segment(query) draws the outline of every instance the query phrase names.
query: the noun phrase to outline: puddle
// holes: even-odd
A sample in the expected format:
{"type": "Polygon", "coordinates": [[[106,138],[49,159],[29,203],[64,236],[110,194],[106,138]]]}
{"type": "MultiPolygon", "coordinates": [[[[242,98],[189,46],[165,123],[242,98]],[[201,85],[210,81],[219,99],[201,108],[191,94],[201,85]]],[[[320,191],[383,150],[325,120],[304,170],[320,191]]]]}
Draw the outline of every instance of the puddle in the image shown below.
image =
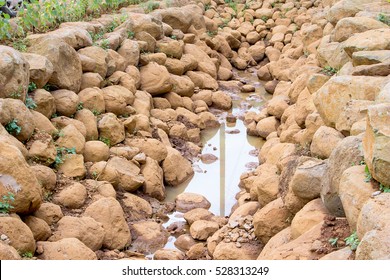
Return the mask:
{"type": "MultiPolygon", "coordinates": [[[[216,215],[227,216],[230,214],[232,208],[236,202],[235,196],[241,190],[238,186],[241,174],[246,171],[256,168],[258,160],[255,151],[265,142],[260,138],[246,135],[246,128],[242,120],[241,120],[247,111],[260,111],[267,100],[270,98],[258,80],[256,74],[247,72],[237,71],[238,76],[247,84],[252,84],[256,87],[256,92],[248,93],[234,93],[233,104],[233,109],[229,112],[222,112],[218,117],[221,123],[219,128],[202,131],[202,142],[204,146],[202,153],[207,158],[215,159],[211,161],[200,160],[193,163],[195,174],[192,179],[174,188],[167,188],[167,197],[165,201],[175,201],[175,197],[183,192],[191,192],[200,194],[206,197],[211,203],[210,211],[216,215]],[[231,113],[237,117],[236,123],[226,122],[226,116],[231,113]]],[[[164,224],[164,228],[175,222],[183,221],[183,213],[175,212],[169,216],[169,221],[164,224]]],[[[175,237],[171,235],[165,248],[176,248],[173,244],[175,237]]]]}

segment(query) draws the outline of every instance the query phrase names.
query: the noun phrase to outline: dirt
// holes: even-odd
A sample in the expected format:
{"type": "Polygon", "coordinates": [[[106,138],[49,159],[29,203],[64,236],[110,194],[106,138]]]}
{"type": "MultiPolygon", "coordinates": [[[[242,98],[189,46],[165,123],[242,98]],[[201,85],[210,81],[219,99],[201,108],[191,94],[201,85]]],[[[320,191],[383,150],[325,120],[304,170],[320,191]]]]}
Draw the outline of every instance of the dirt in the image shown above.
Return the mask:
{"type": "MultiPolygon", "coordinates": [[[[328,254],[332,252],[346,247],[345,238],[349,237],[351,234],[350,228],[348,222],[345,218],[337,218],[334,216],[329,215],[325,217],[324,222],[321,229],[321,236],[320,240],[322,244],[321,248],[315,252],[322,254],[328,254]]],[[[353,259],[353,256],[350,257],[353,259]]]]}

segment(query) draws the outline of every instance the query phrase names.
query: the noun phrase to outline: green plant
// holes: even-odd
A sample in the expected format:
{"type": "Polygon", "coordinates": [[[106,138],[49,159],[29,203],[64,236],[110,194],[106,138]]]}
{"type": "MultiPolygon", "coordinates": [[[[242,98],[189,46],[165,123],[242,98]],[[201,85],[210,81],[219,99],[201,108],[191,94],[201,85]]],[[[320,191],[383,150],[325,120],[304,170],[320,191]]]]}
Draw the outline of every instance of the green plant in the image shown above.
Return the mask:
{"type": "Polygon", "coordinates": [[[85,107],[83,107],[83,102],[79,102],[77,106],[77,111],[81,110],[85,107]]]}
{"type": "Polygon", "coordinates": [[[335,237],[337,238],[330,238],[328,241],[332,247],[337,247],[337,243],[339,238],[335,237]]]}
{"type": "Polygon", "coordinates": [[[205,4],[204,8],[205,10],[206,11],[210,9],[211,8],[211,4],[205,4]]]}
{"type": "Polygon", "coordinates": [[[390,25],[390,18],[389,16],[382,13],[380,13],[380,15],[379,13],[377,17],[378,21],[379,21],[388,25],[390,25]]]}
{"type": "Polygon", "coordinates": [[[13,193],[9,192],[8,191],[7,195],[3,195],[1,200],[0,201],[0,213],[9,213],[10,211],[10,209],[14,208],[11,204],[14,202],[15,198],[13,193]]]}
{"type": "Polygon", "coordinates": [[[136,33],[132,31],[128,31],[128,33],[127,34],[129,39],[130,39],[134,38],[135,34],[136,33]]]}
{"type": "Polygon", "coordinates": [[[46,202],[51,202],[53,197],[53,193],[50,191],[45,191],[43,194],[43,200],[46,202]]]}
{"type": "Polygon", "coordinates": [[[33,109],[37,108],[37,106],[35,102],[31,97],[27,97],[25,101],[25,104],[28,109],[33,109]]]}
{"type": "Polygon", "coordinates": [[[17,123],[18,123],[18,121],[17,119],[13,119],[8,123],[6,124],[5,128],[9,133],[13,135],[17,135],[20,134],[22,129],[21,128],[17,123]]]}
{"type": "Polygon", "coordinates": [[[104,137],[100,136],[99,139],[99,141],[101,141],[107,145],[109,148],[111,146],[111,142],[109,138],[104,137]]]}
{"type": "Polygon", "coordinates": [[[21,52],[27,52],[27,48],[28,42],[25,38],[21,38],[16,40],[12,43],[13,48],[21,52]]]}
{"type": "Polygon", "coordinates": [[[23,257],[21,258],[26,258],[30,259],[33,258],[33,253],[31,252],[24,252],[21,256],[23,257]]]}
{"type": "Polygon", "coordinates": [[[101,112],[96,109],[93,109],[92,112],[95,116],[97,116],[101,114],[101,112]]]}
{"type": "Polygon", "coordinates": [[[208,31],[206,32],[208,36],[213,37],[216,35],[217,35],[218,32],[216,31],[208,31]]]}
{"type": "Polygon", "coordinates": [[[33,82],[30,82],[28,86],[28,91],[29,93],[37,89],[37,85],[33,82]]]}
{"type": "Polygon", "coordinates": [[[390,187],[388,186],[386,186],[381,183],[379,185],[380,192],[381,191],[385,193],[390,193],[390,187]]]}
{"type": "Polygon", "coordinates": [[[99,44],[94,44],[96,45],[104,49],[104,50],[108,50],[110,47],[110,43],[108,39],[104,39],[100,41],[99,44]]]}
{"type": "Polygon", "coordinates": [[[267,22],[269,18],[266,16],[261,16],[263,17],[259,18],[265,22],[267,22]]]}
{"type": "Polygon", "coordinates": [[[343,240],[346,242],[346,245],[350,246],[351,250],[354,251],[356,250],[360,242],[357,236],[356,230],[355,232],[354,232],[348,237],[343,240]]]}
{"type": "Polygon", "coordinates": [[[171,37],[170,35],[171,39],[177,40],[177,36],[175,35],[171,35],[171,37]]]}
{"type": "Polygon", "coordinates": [[[337,69],[330,66],[325,66],[322,71],[325,75],[332,76],[338,72],[338,70],[337,69]]]}
{"type": "Polygon", "coordinates": [[[148,1],[143,3],[140,6],[144,9],[145,13],[149,13],[158,8],[159,8],[159,3],[157,2],[155,2],[151,0],[148,1]]]}
{"type": "Polygon", "coordinates": [[[365,167],[365,177],[364,181],[368,183],[369,182],[371,181],[372,177],[372,176],[369,169],[367,165],[365,167]]]}
{"type": "Polygon", "coordinates": [[[64,157],[68,154],[76,154],[76,149],[74,147],[70,148],[61,147],[57,147],[56,150],[57,150],[57,154],[54,162],[54,166],[55,164],[56,166],[63,163],[63,161],[64,157]]]}

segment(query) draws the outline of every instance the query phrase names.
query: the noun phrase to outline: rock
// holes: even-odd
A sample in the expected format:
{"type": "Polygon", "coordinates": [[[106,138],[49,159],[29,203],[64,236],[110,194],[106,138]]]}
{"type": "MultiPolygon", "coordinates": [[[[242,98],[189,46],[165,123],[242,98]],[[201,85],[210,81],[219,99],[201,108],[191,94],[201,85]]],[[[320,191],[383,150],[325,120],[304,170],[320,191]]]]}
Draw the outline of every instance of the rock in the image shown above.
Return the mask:
{"type": "Polygon", "coordinates": [[[320,198],[311,201],[304,206],[294,217],[291,223],[291,239],[295,239],[311,229],[313,227],[324,220],[324,219],[329,213],[322,202],[320,198]]]}
{"type": "Polygon", "coordinates": [[[40,208],[33,213],[34,216],[43,220],[50,226],[51,226],[58,222],[63,216],[62,210],[61,210],[60,206],[57,205],[49,202],[44,202],[40,207],[40,208]]]}
{"type": "Polygon", "coordinates": [[[105,113],[105,100],[104,96],[103,91],[98,88],[94,87],[95,88],[87,88],[80,91],[78,95],[79,97],[80,102],[82,102],[84,108],[88,109],[95,114],[105,113]]]}
{"type": "Polygon", "coordinates": [[[347,17],[351,17],[355,15],[355,14],[359,12],[359,8],[354,1],[339,1],[339,2],[331,6],[326,16],[327,20],[333,24],[334,25],[340,20],[343,18],[347,17]]]}
{"type": "Polygon", "coordinates": [[[56,111],[55,103],[54,98],[51,93],[43,89],[38,89],[36,90],[35,90],[29,94],[29,97],[31,97],[35,103],[37,107],[34,110],[41,113],[42,114],[48,118],[50,118],[56,111]]]}
{"type": "Polygon", "coordinates": [[[159,52],[161,52],[172,58],[180,59],[182,56],[184,48],[184,43],[181,41],[174,40],[166,37],[165,38],[157,42],[156,47],[158,48],[159,52]]]}
{"type": "Polygon", "coordinates": [[[367,182],[365,170],[365,165],[359,165],[357,166],[353,166],[345,170],[340,178],[340,182],[338,190],[340,199],[342,203],[347,220],[349,225],[352,230],[356,229],[356,225],[360,211],[367,200],[371,197],[372,193],[376,191],[370,182],[367,182]]]}
{"type": "Polygon", "coordinates": [[[161,142],[156,139],[146,138],[148,139],[136,138],[128,138],[125,140],[125,144],[131,147],[135,147],[139,148],[140,151],[144,153],[149,157],[160,162],[164,160],[167,156],[168,154],[167,149],[161,142]]]}
{"type": "Polygon", "coordinates": [[[39,136],[35,135],[34,134],[34,138],[35,139],[30,142],[31,145],[29,151],[29,157],[35,161],[44,164],[48,165],[52,164],[55,160],[57,155],[57,151],[52,139],[52,137],[47,134],[42,133],[41,132],[39,136]]]}
{"type": "Polygon", "coordinates": [[[76,182],[69,186],[68,186],[62,190],[57,194],[54,196],[53,201],[61,205],[71,209],[76,209],[81,208],[84,204],[87,197],[87,192],[86,187],[81,184],[76,182]]]}
{"type": "Polygon", "coordinates": [[[97,222],[101,223],[105,232],[103,244],[104,247],[112,250],[115,249],[122,249],[131,243],[131,236],[129,228],[124,217],[123,211],[118,201],[114,198],[108,197],[110,198],[102,198],[88,206],[84,212],[84,216],[91,217],[97,221],[97,222]]]}
{"type": "Polygon", "coordinates": [[[20,260],[21,258],[19,254],[15,248],[3,242],[0,242],[0,259],[3,260],[20,260]]]}
{"type": "Polygon", "coordinates": [[[165,191],[165,187],[163,183],[163,171],[156,160],[152,159],[154,158],[147,157],[146,162],[141,168],[141,172],[144,177],[145,181],[143,187],[143,192],[146,194],[159,200],[163,200],[166,195],[165,191]]]}
{"type": "Polygon", "coordinates": [[[353,253],[353,251],[349,248],[351,247],[345,247],[345,248],[334,251],[330,253],[329,253],[321,258],[319,259],[322,260],[349,260],[351,257],[353,253]]]}
{"type": "Polygon", "coordinates": [[[125,139],[125,131],[123,123],[122,124],[113,113],[107,113],[103,115],[99,121],[98,120],[99,139],[108,141],[109,146],[117,144],[121,142],[125,139]]]}
{"type": "Polygon", "coordinates": [[[218,223],[211,221],[201,220],[197,220],[191,224],[190,231],[191,236],[195,239],[198,240],[205,240],[216,232],[219,228],[219,227],[218,223]]]}
{"type": "Polygon", "coordinates": [[[354,124],[360,121],[365,120],[367,114],[367,110],[369,106],[374,104],[374,101],[360,100],[350,100],[346,105],[340,115],[337,121],[335,126],[337,130],[341,132],[345,135],[349,134],[354,124]]]}
{"type": "Polygon", "coordinates": [[[81,85],[82,70],[80,58],[77,53],[70,45],[59,39],[47,36],[38,43],[31,46],[27,51],[44,56],[52,63],[54,71],[49,80],[50,84],[61,89],[67,89],[78,93],[81,85]]]}
{"type": "Polygon", "coordinates": [[[185,213],[191,210],[196,208],[200,208],[209,209],[211,205],[209,201],[203,196],[199,194],[184,192],[186,193],[182,193],[177,196],[175,201],[176,203],[176,210],[185,213]]]}
{"type": "Polygon", "coordinates": [[[293,190],[294,194],[301,198],[306,199],[314,199],[320,196],[321,186],[321,182],[324,175],[327,167],[326,162],[313,158],[311,158],[306,161],[302,162],[302,164],[298,165],[290,182],[289,187],[293,190]]]}
{"type": "Polygon", "coordinates": [[[164,174],[164,179],[166,183],[172,186],[176,186],[180,184],[190,178],[194,173],[190,162],[181,155],[180,152],[173,148],[167,147],[167,151],[168,153],[166,157],[162,163],[162,167],[164,174]],[[177,167],[180,166],[180,168],[177,167]]]}
{"type": "Polygon", "coordinates": [[[344,137],[341,133],[334,129],[330,127],[325,126],[321,126],[314,134],[310,148],[311,154],[316,157],[324,159],[329,158],[333,150],[337,145],[344,137]]]}
{"type": "Polygon", "coordinates": [[[41,132],[46,133],[50,135],[54,135],[59,132],[58,131],[50,121],[47,117],[36,111],[32,110],[30,111],[33,118],[34,124],[36,130],[41,132]]]}
{"type": "Polygon", "coordinates": [[[203,220],[208,221],[214,216],[213,213],[212,213],[206,209],[202,208],[196,208],[189,211],[184,214],[184,218],[190,226],[191,225],[196,221],[199,220],[203,220]]]}
{"type": "Polygon", "coordinates": [[[196,70],[209,74],[212,78],[216,79],[217,77],[217,70],[215,65],[209,56],[199,47],[195,45],[191,44],[186,44],[184,47],[184,54],[190,54],[197,58],[198,64],[198,66],[196,70]]]}
{"type": "Polygon", "coordinates": [[[102,88],[103,86],[103,79],[98,73],[88,72],[87,73],[83,73],[81,83],[80,89],[81,91],[88,88],[95,88],[93,87],[102,88]]]}
{"type": "Polygon", "coordinates": [[[361,137],[355,136],[345,137],[342,141],[341,140],[334,149],[328,160],[328,167],[321,183],[321,197],[326,207],[332,215],[340,216],[344,216],[344,211],[338,193],[339,183],[343,172],[351,166],[351,164],[359,164],[363,158],[363,155],[360,147],[361,145],[361,137]]]}
{"type": "Polygon", "coordinates": [[[278,198],[257,211],[253,218],[253,224],[255,229],[255,233],[257,237],[261,242],[265,244],[270,240],[272,236],[289,226],[289,222],[288,222],[291,217],[291,213],[286,209],[281,198],[278,198]]]}
{"type": "Polygon", "coordinates": [[[34,237],[29,227],[18,218],[4,216],[0,218],[0,233],[6,235],[10,241],[10,245],[17,250],[20,254],[27,253],[34,253],[36,248],[35,243],[34,237]]]}
{"type": "Polygon", "coordinates": [[[79,50],[78,52],[81,56],[85,56],[89,58],[93,61],[93,67],[89,67],[83,63],[83,71],[86,72],[94,72],[99,74],[103,79],[106,77],[108,68],[108,64],[109,60],[108,53],[103,49],[97,46],[91,46],[79,50]]]}
{"type": "Polygon", "coordinates": [[[324,36],[321,40],[319,45],[317,49],[317,53],[316,57],[321,67],[329,66],[334,68],[339,69],[348,62],[350,58],[344,49],[344,44],[336,42],[332,42],[329,34],[328,36],[324,36]]]}
{"type": "Polygon", "coordinates": [[[262,119],[258,122],[256,126],[256,130],[258,135],[263,138],[267,138],[268,135],[275,131],[276,131],[280,124],[279,120],[274,116],[273,116],[262,119]]]}
{"type": "Polygon", "coordinates": [[[26,95],[30,77],[29,70],[29,65],[28,60],[24,58],[22,54],[10,47],[1,45],[0,48],[0,58],[1,56],[0,65],[0,98],[5,98],[9,97],[24,100],[26,95]],[[11,95],[15,95],[14,97],[11,95]]]}
{"type": "Polygon", "coordinates": [[[365,161],[373,178],[385,186],[390,186],[390,176],[388,172],[390,165],[389,151],[388,148],[390,144],[390,133],[388,125],[390,118],[389,113],[390,103],[383,103],[368,107],[367,117],[367,128],[363,140],[363,149],[365,161]]]}
{"type": "Polygon", "coordinates": [[[68,177],[82,178],[84,177],[86,173],[86,169],[84,163],[84,158],[82,155],[76,154],[66,154],[62,159],[63,162],[58,165],[57,166],[57,171],[68,177]]]}
{"type": "Polygon", "coordinates": [[[274,250],[283,245],[286,244],[291,241],[291,227],[287,227],[278,233],[273,236],[265,245],[258,257],[257,260],[260,260],[267,259],[269,255],[271,255],[274,250]]]}
{"type": "Polygon", "coordinates": [[[0,122],[7,130],[10,134],[14,136],[20,141],[25,141],[29,139],[33,133],[35,126],[34,120],[32,115],[23,102],[20,100],[9,98],[4,99],[0,99],[0,122]]]}
{"type": "Polygon", "coordinates": [[[91,195],[91,201],[94,202],[98,200],[103,197],[111,197],[116,198],[116,192],[113,186],[109,183],[105,181],[99,181],[90,179],[84,181],[84,184],[91,195]]]}
{"type": "Polygon", "coordinates": [[[256,177],[253,183],[251,190],[257,193],[257,199],[260,204],[261,205],[265,205],[276,199],[278,195],[279,189],[278,190],[279,184],[279,175],[275,173],[271,174],[266,174],[259,176],[256,177]]]}
{"type": "Polygon", "coordinates": [[[139,46],[137,42],[129,39],[125,39],[122,43],[120,47],[117,51],[122,57],[124,57],[128,65],[136,66],[139,62],[140,50],[139,46]]]}
{"type": "Polygon", "coordinates": [[[311,260],[318,259],[320,256],[316,252],[311,250],[314,242],[321,237],[321,232],[322,222],[311,228],[311,229],[292,241],[289,242],[276,248],[271,252],[262,258],[268,260],[311,260]]]}
{"type": "Polygon", "coordinates": [[[82,153],[84,152],[85,140],[84,136],[81,134],[73,124],[69,124],[59,132],[60,136],[55,142],[58,147],[60,147],[70,149],[74,149],[76,153],[82,153]]]}
{"type": "Polygon", "coordinates": [[[81,109],[80,111],[79,109],[75,115],[75,119],[83,123],[86,129],[86,134],[85,139],[88,140],[93,140],[98,139],[97,119],[96,117],[90,110],[86,109],[81,109]]]}
{"type": "Polygon", "coordinates": [[[29,72],[30,74],[30,81],[35,83],[37,87],[37,88],[41,88],[46,85],[50,78],[54,70],[52,63],[45,57],[44,56],[31,53],[23,53],[23,56],[27,61],[30,66],[29,72]]]}
{"type": "Polygon", "coordinates": [[[183,260],[185,256],[186,255],[182,252],[174,249],[160,249],[155,252],[153,258],[155,260],[183,260]]]}
{"type": "Polygon", "coordinates": [[[67,238],[77,238],[93,251],[99,250],[103,243],[105,232],[101,224],[97,222],[92,218],[88,217],[79,217],[65,216],[58,222],[58,226],[56,230],[50,238],[49,241],[53,242],[56,241],[67,238]]]}
{"type": "Polygon", "coordinates": [[[389,233],[390,228],[388,226],[379,231],[375,229],[370,231],[366,233],[360,242],[358,246],[356,251],[356,255],[355,260],[384,260],[390,258],[390,245],[387,237],[389,233]]]}
{"type": "Polygon", "coordinates": [[[163,226],[153,221],[139,221],[141,222],[136,222],[132,224],[131,228],[132,238],[133,236],[132,248],[139,252],[146,254],[154,253],[157,250],[163,248],[167,241],[169,235],[165,228],[161,227],[163,226]]]}
{"type": "Polygon", "coordinates": [[[128,213],[130,221],[131,220],[141,220],[146,218],[150,218],[153,213],[151,205],[144,199],[135,195],[128,193],[124,193],[124,197],[122,200],[123,204],[122,208],[123,207],[126,213],[128,213]]]}
{"type": "Polygon", "coordinates": [[[390,58],[390,50],[379,50],[375,51],[362,51],[354,52],[352,56],[352,58],[353,66],[368,65],[376,64],[385,62],[389,60],[390,58]]]}
{"type": "Polygon", "coordinates": [[[80,239],[74,238],[65,238],[55,242],[51,242],[41,241],[37,243],[38,251],[40,253],[37,258],[44,260],[97,260],[96,254],[79,240],[80,239]]]}
{"type": "Polygon", "coordinates": [[[186,97],[191,97],[194,93],[194,89],[195,85],[194,84],[189,77],[185,76],[179,76],[171,74],[171,81],[173,85],[172,91],[173,89],[173,91],[181,96],[186,97]]]}
{"type": "Polygon", "coordinates": [[[333,41],[342,42],[346,40],[353,35],[357,33],[361,33],[366,31],[375,29],[388,28],[387,25],[374,19],[366,17],[348,17],[342,19],[338,21],[333,32],[332,39],[333,41]]]}
{"type": "Polygon", "coordinates": [[[85,162],[95,162],[104,161],[108,160],[110,153],[109,147],[104,143],[101,141],[87,141],[85,144],[84,154],[83,152],[85,162]]]}
{"type": "Polygon", "coordinates": [[[191,236],[190,234],[183,234],[178,237],[174,243],[175,246],[181,250],[186,251],[188,251],[191,247],[197,243],[191,236]]]}
{"type": "Polygon", "coordinates": [[[232,214],[230,216],[229,221],[237,220],[241,218],[241,217],[245,217],[249,215],[252,216],[255,214],[260,207],[260,205],[258,202],[254,201],[250,201],[250,202],[245,203],[236,208],[232,214]]]}
{"type": "Polygon", "coordinates": [[[190,260],[196,260],[203,259],[207,259],[208,254],[207,249],[203,243],[198,243],[191,246],[191,247],[186,253],[187,258],[190,260]]]}
{"type": "Polygon", "coordinates": [[[380,29],[370,30],[360,33],[354,34],[343,43],[344,49],[347,54],[352,57],[353,53],[359,51],[387,50],[390,49],[390,28],[382,28],[380,29]]]}
{"type": "Polygon", "coordinates": [[[169,73],[165,67],[154,62],[148,63],[148,65],[141,67],[140,74],[141,72],[141,89],[150,93],[152,96],[169,92],[172,90],[173,86],[169,73]]]}
{"type": "Polygon", "coordinates": [[[385,63],[380,63],[372,65],[363,65],[355,67],[351,73],[351,75],[356,76],[386,76],[390,74],[390,62],[383,62],[385,63]]]}
{"type": "Polygon", "coordinates": [[[186,72],[186,74],[192,81],[194,83],[195,87],[199,87],[200,89],[204,89],[217,90],[219,86],[218,87],[218,83],[213,77],[206,73],[199,71],[190,71],[186,72]]]}
{"type": "Polygon", "coordinates": [[[131,91],[124,87],[119,85],[114,85],[104,88],[103,89],[103,94],[106,112],[110,112],[119,115],[126,115],[130,113],[129,109],[128,109],[127,105],[132,105],[134,101],[134,95],[131,91]]]}
{"type": "Polygon", "coordinates": [[[242,243],[240,248],[237,247],[236,243],[232,242],[228,243],[225,242],[221,242],[217,245],[213,254],[213,258],[217,260],[255,260],[258,256],[261,251],[262,247],[258,242],[253,242],[248,243],[242,243]]]}
{"type": "Polygon", "coordinates": [[[79,99],[77,94],[72,91],[68,90],[57,90],[52,92],[54,99],[57,113],[61,115],[63,115],[69,117],[75,114],[77,110],[79,103],[79,99]]]}
{"type": "Polygon", "coordinates": [[[35,241],[46,241],[52,234],[51,229],[47,223],[43,220],[39,218],[32,216],[28,216],[23,219],[23,220],[25,224],[29,227],[33,235],[35,241]]]}
{"type": "Polygon", "coordinates": [[[13,212],[23,214],[29,214],[39,208],[42,202],[41,191],[40,185],[33,172],[29,167],[22,154],[17,148],[6,143],[0,142],[0,148],[1,152],[0,157],[0,196],[7,195],[9,192],[13,194],[15,199],[12,203],[13,208],[10,210],[13,212]]]}
{"type": "Polygon", "coordinates": [[[284,112],[289,106],[289,99],[284,96],[280,96],[282,95],[278,96],[274,96],[268,103],[267,107],[267,111],[269,115],[274,116],[278,119],[280,119],[282,116],[284,112]]]}
{"type": "Polygon", "coordinates": [[[330,80],[323,85],[315,94],[314,103],[319,113],[327,126],[334,127],[337,121],[340,116],[340,112],[342,112],[347,104],[351,100],[375,100],[375,98],[383,87],[388,82],[387,78],[379,77],[349,76],[333,76],[330,80]]]}

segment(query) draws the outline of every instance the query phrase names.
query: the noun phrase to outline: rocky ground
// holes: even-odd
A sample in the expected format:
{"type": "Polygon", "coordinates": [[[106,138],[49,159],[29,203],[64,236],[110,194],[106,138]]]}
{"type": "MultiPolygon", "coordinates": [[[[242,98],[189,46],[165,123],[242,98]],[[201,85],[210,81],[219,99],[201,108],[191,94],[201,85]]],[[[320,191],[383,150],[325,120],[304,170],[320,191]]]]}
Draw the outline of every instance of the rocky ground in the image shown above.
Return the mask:
{"type": "Polygon", "coordinates": [[[152,254],[157,259],[390,259],[390,187],[390,27],[390,5],[387,1],[357,0],[289,0],[241,1],[179,0],[159,3],[159,9],[151,11],[144,5],[121,8],[121,15],[105,15],[91,22],[67,22],[50,33],[29,35],[27,52],[22,53],[10,47],[0,45],[0,210],[0,259],[143,259],[152,254]],[[234,69],[254,71],[273,97],[259,113],[249,112],[244,116],[248,134],[267,139],[258,154],[259,167],[242,175],[236,207],[229,217],[216,216],[208,210],[210,203],[200,194],[184,193],[178,196],[175,203],[163,203],[167,188],[176,187],[194,174],[191,164],[201,153],[201,130],[220,125],[211,109],[228,110],[232,107],[232,97],[222,88],[239,88],[245,92],[254,90],[253,86],[244,84],[232,73],[234,69]],[[174,210],[183,212],[186,223],[176,223],[165,229],[162,224],[174,210]],[[170,234],[176,235],[176,250],[163,248],[170,234]]]}

